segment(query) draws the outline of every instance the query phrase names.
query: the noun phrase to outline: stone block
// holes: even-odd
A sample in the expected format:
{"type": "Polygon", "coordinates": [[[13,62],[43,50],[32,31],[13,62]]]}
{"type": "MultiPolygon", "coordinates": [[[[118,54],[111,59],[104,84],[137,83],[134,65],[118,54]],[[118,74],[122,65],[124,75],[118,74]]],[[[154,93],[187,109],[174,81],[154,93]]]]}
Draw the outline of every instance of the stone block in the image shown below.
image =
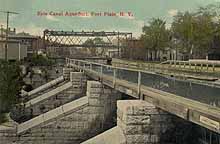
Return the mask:
{"type": "Polygon", "coordinates": [[[97,81],[87,81],[87,87],[88,89],[93,88],[102,88],[103,87],[101,83],[97,81]]]}
{"type": "Polygon", "coordinates": [[[138,125],[141,124],[148,124],[146,125],[150,124],[150,116],[146,115],[138,116],[132,116],[128,115],[127,117],[123,117],[122,121],[123,120],[127,125],[131,124],[129,125],[134,124],[138,125]]]}
{"type": "Polygon", "coordinates": [[[146,144],[151,141],[151,135],[147,134],[137,134],[135,135],[126,135],[127,143],[128,144],[138,144],[140,143],[143,144],[141,143],[146,144]]]}

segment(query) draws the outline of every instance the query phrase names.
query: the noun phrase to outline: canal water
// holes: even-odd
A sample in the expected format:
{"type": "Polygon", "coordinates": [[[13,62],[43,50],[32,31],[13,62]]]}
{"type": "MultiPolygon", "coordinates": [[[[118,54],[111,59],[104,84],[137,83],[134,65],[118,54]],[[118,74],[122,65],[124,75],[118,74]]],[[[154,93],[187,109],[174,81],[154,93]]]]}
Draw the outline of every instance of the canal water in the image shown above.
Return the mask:
{"type": "MultiPolygon", "coordinates": [[[[145,73],[141,73],[141,84],[152,88],[160,90],[183,97],[201,102],[201,103],[205,103],[216,107],[220,107],[220,88],[215,87],[196,83],[192,81],[188,80],[181,80],[174,77],[158,75],[158,74],[145,73]]],[[[133,83],[138,83],[138,73],[133,71],[121,70],[117,70],[116,74],[117,78],[121,79],[126,80],[133,83]]],[[[113,76],[113,70],[110,68],[103,67],[103,70],[102,70],[104,74],[113,76]]],[[[100,72],[101,70],[100,66],[94,65],[92,66],[93,70],[100,72]]]]}

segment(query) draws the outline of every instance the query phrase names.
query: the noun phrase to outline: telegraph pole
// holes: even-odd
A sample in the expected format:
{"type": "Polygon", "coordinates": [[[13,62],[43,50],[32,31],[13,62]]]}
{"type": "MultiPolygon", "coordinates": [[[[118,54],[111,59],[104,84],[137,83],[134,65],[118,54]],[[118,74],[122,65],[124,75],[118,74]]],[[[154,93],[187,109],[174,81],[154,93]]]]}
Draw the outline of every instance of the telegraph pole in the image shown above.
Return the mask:
{"type": "Polygon", "coordinates": [[[3,40],[3,25],[1,25],[1,40],[3,40]]]}
{"type": "Polygon", "coordinates": [[[6,34],[5,47],[5,59],[7,62],[8,58],[7,59],[8,53],[7,55],[8,52],[8,40],[9,26],[9,15],[12,14],[20,14],[16,12],[6,11],[0,11],[2,13],[6,13],[7,17],[7,21],[6,34]]]}

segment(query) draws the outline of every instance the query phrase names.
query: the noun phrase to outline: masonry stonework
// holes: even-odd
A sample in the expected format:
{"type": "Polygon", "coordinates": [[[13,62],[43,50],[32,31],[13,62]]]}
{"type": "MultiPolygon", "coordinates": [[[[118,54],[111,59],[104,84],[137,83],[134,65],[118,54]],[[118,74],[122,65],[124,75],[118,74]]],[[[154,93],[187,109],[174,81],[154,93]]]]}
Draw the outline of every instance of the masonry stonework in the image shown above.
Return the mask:
{"type": "Polygon", "coordinates": [[[75,70],[72,68],[67,67],[63,68],[63,75],[66,80],[69,80],[70,78],[70,72],[73,72],[75,70]]]}
{"type": "MultiPolygon", "coordinates": [[[[120,98],[120,94],[114,90],[108,87],[104,86],[100,83],[95,81],[88,81],[87,90],[88,104],[75,111],[71,113],[64,114],[64,117],[57,117],[55,120],[47,121],[35,127],[31,128],[27,131],[15,137],[16,141],[15,140],[16,144],[55,144],[53,143],[60,144],[77,144],[82,142],[106,130],[114,125],[112,123],[114,115],[117,116],[112,112],[116,112],[116,100],[120,98]]],[[[13,133],[9,133],[13,135],[6,138],[2,142],[8,142],[8,144],[12,144],[13,140],[9,138],[14,136],[13,133]]],[[[7,131],[4,135],[8,135],[7,131]]]]}
{"type": "Polygon", "coordinates": [[[117,106],[117,125],[122,129],[127,141],[126,144],[158,144],[162,142],[162,138],[171,127],[172,129],[173,125],[171,119],[171,115],[157,108],[153,105],[144,101],[138,100],[125,100],[123,101],[118,101],[117,106]]]}
{"type": "Polygon", "coordinates": [[[37,116],[48,111],[58,107],[66,103],[74,100],[86,95],[86,81],[87,79],[83,72],[72,72],[69,74],[71,78],[70,81],[72,82],[72,86],[69,88],[51,97],[45,101],[44,101],[39,104],[31,106],[28,110],[30,114],[30,109],[34,110],[32,111],[33,117],[37,116]]]}

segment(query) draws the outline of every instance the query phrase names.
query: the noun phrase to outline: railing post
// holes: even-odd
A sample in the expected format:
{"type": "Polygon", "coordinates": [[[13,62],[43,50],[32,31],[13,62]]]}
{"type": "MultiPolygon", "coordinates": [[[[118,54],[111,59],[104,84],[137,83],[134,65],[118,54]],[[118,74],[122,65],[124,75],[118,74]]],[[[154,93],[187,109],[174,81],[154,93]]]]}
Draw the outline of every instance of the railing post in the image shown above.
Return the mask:
{"type": "Polygon", "coordinates": [[[101,74],[103,74],[103,66],[101,64],[101,74]]]}
{"type": "Polygon", "coordinates": [[[141,97],[141,73],[142,72],[138,71],[138,97],[139,95],[140,99],[144,99],[142,98],[141,97]]]}
{"type": "Polygon", "coordinates": [[[103,78],[103,65],[101,65],[101,82],[103,78]]]}
{"type": "Polygon", "coordinates": [[[84,72],[86,68],[86,63],[84,63],[83,70],[84,68],[84,72]]]}
{"type": "Polygon", "coordinates": [[[215,71],[215,64],[213,64],[212,67],[213,67],[213,71],[215,71]]]}
{"type": "Polygon", "coordinates": [[[78,60],[77,65],[78,70],[80,70],[80,66],[79,68],[80,62],[78,60]]]}
{"type": "Polygon", "coordinates": [[[89,63],[90,67],[90,70],[92,70],[92,63],[89,63]]]}
{"type": "Polygon", "coordinates": [[[116,68],[113,68],[113,77],[114,75],[113,80],[113,86],[115,89],[116,81],[116,75],[117,77],[116,72],[116,68]]]}
{"type": "Polygon", "coordinates": [[[68,65],[68,58],[66,58],[66,65],[68,65]]]}

